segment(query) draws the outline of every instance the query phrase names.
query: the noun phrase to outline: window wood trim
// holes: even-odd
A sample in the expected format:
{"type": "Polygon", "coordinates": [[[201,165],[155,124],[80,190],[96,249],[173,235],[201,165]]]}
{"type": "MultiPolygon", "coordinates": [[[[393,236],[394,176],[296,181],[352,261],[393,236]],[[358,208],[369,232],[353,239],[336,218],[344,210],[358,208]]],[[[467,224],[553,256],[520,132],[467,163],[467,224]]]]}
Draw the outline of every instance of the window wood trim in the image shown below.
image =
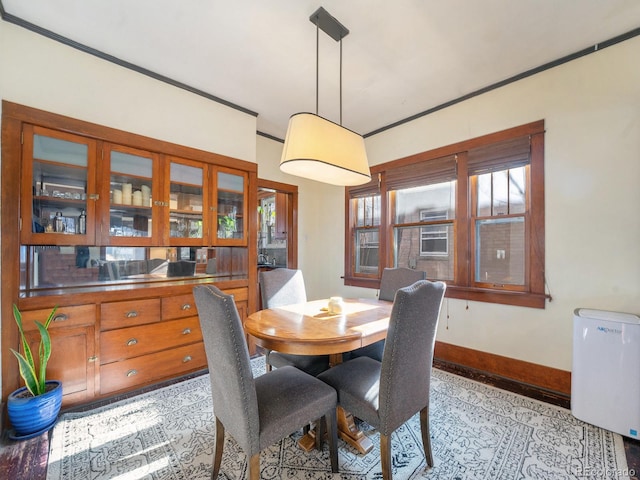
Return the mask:
{"type": "MultiPolygon", "coordinates": [[[[457,283],[448,285],[446,297],[452,298],[537,308],[544,308],[548,297],[545,293],[544,206],[544,119],[534,122],[413,155],[371,167],[372,176],[381,174],[380,190],[381,194],[380,259],[379,272],[385,267],[393,265],[393,227],[391,215],[393,211],[393,193],[387,191],[386,172],[392,169],[406,169],[411,165],[456,154],[457,183],[456,200],[456,218],[454,226],[455,243],[454,274],[457,283]],[[495,289],[485,288],[473,282],[472,230],[468,152],[504,142],[508,143],[526,135],[530,140],[530,189],[528,211],[529,223],[525,241],[528,247],[527,276],[524,287],[495,289]]],[[[354,274],[355,267],[353,263],[355,258],[352,222],[350,209],[351,189],[345,188],[345,285],[379,289],[379,278],[373,279],[354,274]]]]}

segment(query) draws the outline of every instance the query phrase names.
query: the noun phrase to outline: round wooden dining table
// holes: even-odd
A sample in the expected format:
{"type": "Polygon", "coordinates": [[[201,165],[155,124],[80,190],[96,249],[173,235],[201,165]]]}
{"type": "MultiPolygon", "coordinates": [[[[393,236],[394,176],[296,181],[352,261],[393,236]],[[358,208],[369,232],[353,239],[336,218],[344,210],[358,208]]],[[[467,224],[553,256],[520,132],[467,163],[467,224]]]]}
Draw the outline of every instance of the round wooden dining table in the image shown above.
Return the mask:
{"type": "MultiPolygon", "coordinates": [[[[244,324],[245,331],[253,337],[256,344],[266,349],[292,354],[317,355],[330,354],[331,364],[340,363],[343,353],[374,343],[385,338],[393,303],[374,299],[344,299],[341,314],[331,313],[328,308],[329,299],[323,299],[258,311],[248,316],[244,324]]],[[[338,412],[338,428],[340,437],[362,453],[367,453],[374,445],[356,426],[352,416],[339,407],[338,412]]],[[[312,436],[303,439],[300,444],[307,450],[313,448],[314,440],[312,436]]]]}

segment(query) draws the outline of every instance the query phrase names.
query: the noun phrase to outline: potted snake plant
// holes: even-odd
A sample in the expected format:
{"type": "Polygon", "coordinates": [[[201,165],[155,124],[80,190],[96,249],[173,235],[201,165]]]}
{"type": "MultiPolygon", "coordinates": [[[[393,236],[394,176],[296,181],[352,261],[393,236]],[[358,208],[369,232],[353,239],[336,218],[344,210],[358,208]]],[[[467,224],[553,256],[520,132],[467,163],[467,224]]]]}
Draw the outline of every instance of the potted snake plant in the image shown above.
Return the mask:
{"type": "Polygon", "coordinates": [[[35,320],[40,336],[37,357],[35,357],[25,335],[22,320],[22,316],[17,306],[13,304],[13,313],[20,335],[22,353],[11,349],[18,361],[19,370],[25,386],[16,390],[10,394],[7,400],[7,407],[9,419],[15,432],[12,439],[22,439],[34,437],[50,429],[56,421],[61,407],[62,399],[62,382],[55,380],[47,380],[47,365],[51,355],[51,339],[48,329],[57,309],[53,308],[44,324],[35,320]]]}

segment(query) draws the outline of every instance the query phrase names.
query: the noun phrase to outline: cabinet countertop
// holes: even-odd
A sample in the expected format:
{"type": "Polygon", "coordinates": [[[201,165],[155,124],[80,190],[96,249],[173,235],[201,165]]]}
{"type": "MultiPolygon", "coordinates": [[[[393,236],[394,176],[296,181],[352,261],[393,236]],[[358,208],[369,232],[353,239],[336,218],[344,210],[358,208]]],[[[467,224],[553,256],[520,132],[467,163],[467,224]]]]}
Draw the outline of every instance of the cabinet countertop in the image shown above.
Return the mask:
{"type": "Polygon", "coordinates": [[[246,288],[248,284],[248,276],[221,276],[215,277],[207,276],[188,278],[177,280],[160,282],[115,284],[80,287],[45,289],[26,292],[21,292],[19,302],[19,308],[40,308],[51,307],[55,305],[66,305],[66,298],[73,298],[73,304],[84,303],[95,303],[96,294],[100,294],[100,302],[141,298],[162,295],[166,295],[167,289],[171,289],[173,293],[177,294],[190,292],[194,286],[205,283],[213,283],[223,290],[238,288],[246,288]]]}

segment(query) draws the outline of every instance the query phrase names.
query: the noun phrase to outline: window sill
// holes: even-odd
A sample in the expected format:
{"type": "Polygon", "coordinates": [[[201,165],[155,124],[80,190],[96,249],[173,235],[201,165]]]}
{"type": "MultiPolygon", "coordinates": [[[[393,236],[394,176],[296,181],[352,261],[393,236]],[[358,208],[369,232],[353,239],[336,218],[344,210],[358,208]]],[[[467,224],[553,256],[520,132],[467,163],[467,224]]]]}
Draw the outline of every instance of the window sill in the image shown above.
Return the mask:
{"type": "Polygon", "coordinates": [[[379,289],[380,283],[380,279],[376,277],[369,277],[371,278],[363,277],[348,277],[343,277],[345,286],[352,286],[366,288],[379,289]]]}
{"type": "Polygon", "coordinates": [[[551,300],[550,296],[543,294],[486,289],[448,285],[445,297],[450,298],[475,301],[525,307],[545,309],[547,299],[551,300]]]}
{"type": "MultiPolygon", "coordinates": [[[[449,298],[474,301],[543,309],[545,308],[547,299],[551,300],[550,296],[542,294],[529,293],[477,288],[469,287],[465,287],[448,284],[445,297],[449,298]]],[[[344,285],[351,286],[379,289],[379,279],[375,278],[349,277],[344,277],[344,285]]]]}

